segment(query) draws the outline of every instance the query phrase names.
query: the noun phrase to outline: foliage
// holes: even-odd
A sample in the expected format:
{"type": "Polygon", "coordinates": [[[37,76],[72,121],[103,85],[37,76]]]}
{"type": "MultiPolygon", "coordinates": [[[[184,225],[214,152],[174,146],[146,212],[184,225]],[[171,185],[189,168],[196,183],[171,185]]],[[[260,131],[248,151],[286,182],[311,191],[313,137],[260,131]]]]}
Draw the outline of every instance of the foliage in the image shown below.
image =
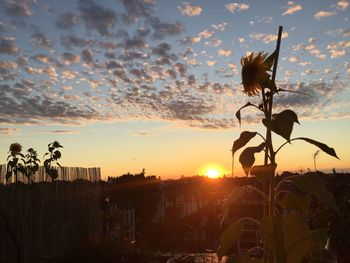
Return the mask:
{"type": "Polygon", "coordinates": [[[15,182],[17,182],[18,171],[19,172],[23,170],[24,163],[23,165],[23,159],[20,159],[20,157],[24,158],[24,156],[21,152],[22,150],[22,146],[18,143],[13,143],[12,145],[11,143],[9,150],[9,154],[7,158],[8,163],[7,164],[6,181],[8,181],[12,176],[13,174],[15,177],[15,182]]]}
{"type": "MultiPolygon", "coordinates": [[[[245,254],[229,255],[230,248],[238,241],[244,231],[244,224],[239,220],[228,226],[221,236],[220,241],[220,246],[217,252],[220,262],[267,262],[290,263],[313,262],[325,262],[321,260],[332,260],[331,251],[324,251],[328,232],[323,228],[311,228],[309,223],[311,203],[317,201],[315,206],[326,208],[337,216],[339,212],[334,197],[328,190],[322,177],[317,174],[295,175],[284,178],[276,185],[275,180],[275,171],[277,166],[276,157],[280,149],[296,140],[302,140],[314,145],[324,152],[333,157],[338,158],[334,149],[321,142],[306,137],[292,138],[294,123],[300,124],[296,113],[290,109],[286,109],[278,113],[273,113],[273,96],[283,92],[299,93],[294,91],[279,89],[275,82],[282,30],[280,26],[276,49],[270,56],[260,51],[256,56],[252,53],[246,57],[241,59],[243,92],[250,97],[256,95],[261,96],[261,103],[258,105],[248,102],[236,112],[236,117],[241,125],[241,111],[247,107],[253,107],[263,113],[262,123],[266,129],[265,137],[256,132],[243,131],[238,139],[234,141],[232,148],[232,159],[237,151],[244,147],[258,134],[263,140],[259,145],[246,147],[239,156],[239,160],[246,175],[255,177],[261,185],[260,190],[253,185],[251,189],[258,192],[264,200],[263,216],[259,221],[248,217],[258,225],[261,246],[251,249],[260,249],[263,253],[261,258],[251,258],[253,250],[248,250],[245,254]],[[277,150],[273,148],[272,133],[279,135],[286,140],[277,150]],[[254,166],[256,153],[264,152],[264,164],[254,166]]],[[[227,215],[230,204],[239,199],[242,194],[242,187],[235,190],[223,207],[224,220],[227,215]]],[[[328,248],[332,247],[329,243],[333,240],[328,239],[328,248]]]]}
{"type": "Polygon", "coordinates": [[[55,141],[49,144],[48,145],[48,152],[43,156],[49,156],[44,160],[44,164],[46,175],[47,175],[46,180],[48,176],[51,178],[52,182],[53,181],[58,178],[58,171],[55,166],[56,165],[60,167],[61,167],[60,163],[58,161],[61,157],[61,153],[58,149],[64,147],[57,141],[55,141]]]}
{"type": "Polygon", "coordinates": [[[31,183],[31,178],[38,170],[40,161],[37,156],[38,156],[37,152],[32,148],[30,148],[27,150],[27,154],[24,156],[23,161],[25,165],[20,167],[21,168],[20,171],[23,175],[25,175],[28,181],[28,183],[31,183]]]}

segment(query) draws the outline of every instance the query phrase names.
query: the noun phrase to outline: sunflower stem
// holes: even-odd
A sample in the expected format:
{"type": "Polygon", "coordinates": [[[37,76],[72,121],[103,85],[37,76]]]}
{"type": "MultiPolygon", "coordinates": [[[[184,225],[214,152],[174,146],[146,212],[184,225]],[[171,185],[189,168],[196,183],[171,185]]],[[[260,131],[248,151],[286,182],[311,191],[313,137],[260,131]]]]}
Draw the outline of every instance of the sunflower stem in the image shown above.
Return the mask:
{"type": "MultiPolygon", "coordinates": [[[[275,169],[270,170],[269,178],[269,182],[267,191],[269,194],[268,216],[275,216],[275,194],[274,190],[275,180],[275,169]]],[[[270,153],[270,163],[275,165],[275,153],[273,147],[271,129],[267,127],[266,130],[266,150],[264,163],[268,166],[268,153],[270,153]]],[[[281,40],[282,36],[283,27],[279,26],[278,34],[275,53],[272,76],[271,77],[272,82],[275,87],[275,82],[277,70],[279,53],[281,40]]],[[[272,116],[273,100],[274,90],[271,90],[268,98],[264,92],[262,93],[264,102],[265,119],[271,120],[272,116]]],[[[268,262],[273,263],[274,261],[273,252],[269,249],[268,258],[268,262]]]]}

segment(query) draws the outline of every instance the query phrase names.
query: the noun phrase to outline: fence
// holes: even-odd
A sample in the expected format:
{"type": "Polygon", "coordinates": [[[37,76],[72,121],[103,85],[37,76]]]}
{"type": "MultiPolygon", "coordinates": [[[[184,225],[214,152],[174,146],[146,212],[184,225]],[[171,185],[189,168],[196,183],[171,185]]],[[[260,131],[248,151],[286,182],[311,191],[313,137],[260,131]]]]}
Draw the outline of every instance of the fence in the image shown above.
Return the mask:
{"type": "MultiPolygon", "coordinates": [[[[57,180],[68,181],[73,181],[78,179],[87,180],[92,182],[101,181],[101,169],[98,167],[89,168],[75,167],[65,167],[59,168],[58,166],[58,176],[57,180]]],[[[46,180],[46,175],[44,166],[40,166],[38,171],[31,178],[33,182],[41,182],[46,180]]],[[[6,165],[2,164],[0,167],[0,184],[13,183],[16,177],[12,176],[7,183],[6,181],[6,165]]],[[[18,173],[17,177],[17,181],[20,181],[26,183],[28,182],[27,178],[22,174],[18,173]]]]}

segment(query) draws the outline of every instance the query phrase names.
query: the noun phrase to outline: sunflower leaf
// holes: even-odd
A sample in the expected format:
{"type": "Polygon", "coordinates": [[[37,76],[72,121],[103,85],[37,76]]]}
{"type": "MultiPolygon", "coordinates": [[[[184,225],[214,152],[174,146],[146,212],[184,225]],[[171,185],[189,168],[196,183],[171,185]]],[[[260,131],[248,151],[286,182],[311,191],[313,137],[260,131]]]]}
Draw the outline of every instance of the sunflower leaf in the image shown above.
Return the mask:
{"type": "Polygon", "coordinates": [[[272,54],[265,59],[264,64],[268,67],[266,68],[271,69],[272,66],[276,57],[277,51],[276,49],[272,54]]]}
{"type": "Polygon", "coordinates": [[[300,137],[295,139],[298,139],[303,140],[318,147],[319,148],[324,152],[338,159],[339,159],[334,149],[335,148],[332,148],[323,143],[316,141],[315,140],[303,137],[300,137]]]}
{"type": "Polygon", "coordinates": [[[255,158],[254,154],[262,151],[266,145],[265,142],[264,142],[259,145],[260,146],[252,147],[248,147],[242,151],[241,156],[240,154],[239,160],[246,175],[248,176],[251,168],[254,164],[255,160],[255,158]]]}
{"type": "Polygon", "coordinates": [[[258,107],[256,106],[250,102],[247,103],[238,110],[235,115],[239,122],[240,127],[241,125],[241,113],[240,111],[244,108],[251,106],[253,106],[258,107]]]}
{"type": "Polygon", "coordinates": [[[250,140],[256,136],[257,132],[255,132],[243,131],[238,139],[234,141],[232,148],[232,156],[234,156],[234,153],[238,150],[246,145],[250,140]]]}
{"type": "Polygon", "coordinates": [[[295,112],[291,110],[285,110],[281,112],[273,115],[271,120],[265,119],[261,120],[265,127],[266,127],[284,138],[289,142],[291,133],[292,133],[294,121],[295,122],[299,124],[298,118],[295,112]]]}
{"type": "Polygon", "coordinates": [[[240,237],[244,231],[244,227],[243,223],[237,222],[239,223],[234,223],[227,227],[227,229],[221,234],[220,239],[220,246],[218,249],[217,253],[220,260],[224,256],[228,254],[229,250],[232,246],[240,237]]]}

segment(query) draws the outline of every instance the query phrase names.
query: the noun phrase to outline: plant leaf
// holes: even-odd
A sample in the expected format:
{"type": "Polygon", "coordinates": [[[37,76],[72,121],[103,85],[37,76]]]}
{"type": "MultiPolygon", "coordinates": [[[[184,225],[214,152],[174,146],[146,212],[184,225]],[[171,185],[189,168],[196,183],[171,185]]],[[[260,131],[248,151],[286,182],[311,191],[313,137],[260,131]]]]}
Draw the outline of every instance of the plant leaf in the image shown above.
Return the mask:
{"type": "Polygon", "coordinates": [[[242,151],[241,156],[240,154],[239,160],[241,164],[243,169],[247,176],[249,175],[249,172],[255,161],[255,157],[254,154],[260,152],[264,149],[265,145],[265,141],[258,146],[254,147],[248,147],[242,151]]]}
{"type": "Polygon", "coordinates": [[[277,164],[267,164],[269,165],[264,165],[254,166],[251,168],[250,173],[251,175],[255,176],[258,181],[265,186],[266,185],[270,174],[272,174],[275,170],[277,166],[277,164]]]}
{"type": "Polygon", "coordinates": [[[240,237],[244,231],[244,224],[240,222],[236,222],[228,226],[226,230],[221,234],[220,239],[220,246],[218,249],[217,254],[220,261],[223,256],[224,256],[228,254],[229,250],[233,245],[240,237]]]}
{"type": "Polygon", "coordinates": [[[236,200],[240,199],[245,192],[245,187],[241,187],[243,186],[239,187],[234,187],[227,199],[224,203],[222,207],[223,216],[223,220],[226,218],[229,212],[231,206],[236,200]]]}
{"type": "Polygon", "coordinates": [[[299,94],[307,96],[311,96],[307,94],[299,91],[297,91],[286,89],[280,88],[276,91],[281,92],[279,91],[286,92],[287,92],[299,94]]]}
{"type": "Polygon", "coordinates": [[[283,208],[291,210],[295,210],[300,211],[305,215],[307,216],[309,214],[309,210],[311,202],[311,200],[310,196],[303,195],[295,193],[286,193],[280,201],[279,204],[281,204],[283,208]]]}
{"type": "Polygon", "coordinates": [[[274,62],[277,52],[277,50],[274,51],[274,52],[265,59],[264,64],[269,68],[267,69],[271,69],[272,66],[274,62]]]}
{"type": "Polygon", "coordinates": [[[241,125],[241,110],[249,106],[253,106],[255,105],[249,102],[247,103],[238,110],[235,115],[239,122],[240,127],[241,125]]]}
{"type": "Polygon", "coordinates": [[[304,192],[312,195],[317,198],[321,203],[325,205],[333,208],[337,211],[338,211],[334,196],[333,195],[326,187],[326,183],[324,179],[320,176],[316,174],[312,174],[311,173],[307,174],[301,175],[295,177],[291,179],[291,181],[296,187],[304,192]]]}
{"type": "Polygon", "coordinates": [[[291,110],[285,110],[277,114],[273,114],[271,120],[263,119],[262,121],[263,123],[267,128],[272,130],[272,131],[286,139],[288,141],[290,141],[290,136],[292,132],[294,122],[300,124],[298,120],[298,118],[295,112],[291,110]]]}
{"type": "Polygon", "coordinates": [[[256,136],[257,132],[255,132],[243,131],[238,139],[234,141],[232,148],[232,156],[234,156],[234,153],[239,149],[245,146],[250,140],[256,136]]]}
{"type": "Polygon", "coordinates": [[[332,148],[323,143],[316,141],[315,140],[303,137],[300,137],[295,139],[300,139],[305,141],[316,146],[322,150],[324,152],[338,159],[339,159],[334,149],[335,148],[332,148]]]}

